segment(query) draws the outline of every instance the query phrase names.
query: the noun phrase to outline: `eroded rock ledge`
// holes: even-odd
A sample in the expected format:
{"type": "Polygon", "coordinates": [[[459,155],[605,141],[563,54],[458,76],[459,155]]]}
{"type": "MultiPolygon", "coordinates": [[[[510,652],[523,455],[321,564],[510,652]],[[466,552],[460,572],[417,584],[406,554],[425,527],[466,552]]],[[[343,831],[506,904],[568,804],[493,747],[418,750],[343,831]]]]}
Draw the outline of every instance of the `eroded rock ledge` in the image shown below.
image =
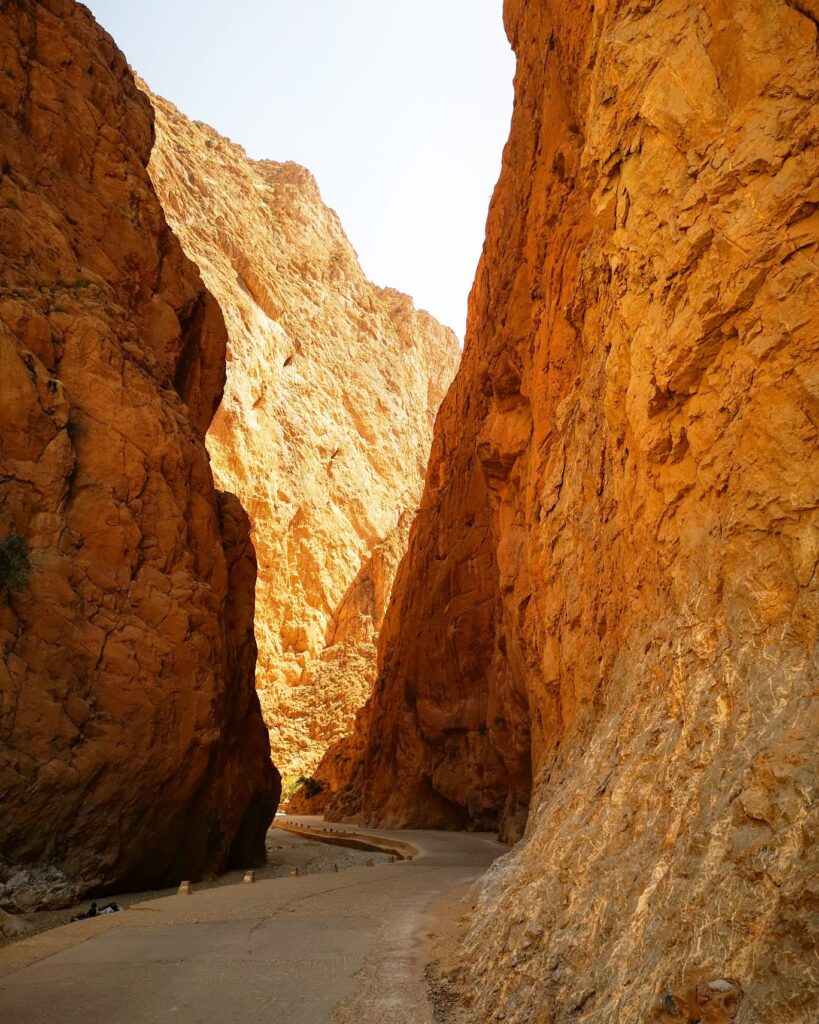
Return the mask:
{"type": "Polygon", "coordinates": [[[507,836],[524,840],[488,873],[463,955],[465,989],[481,1019],[618,1021],[733,1020],[741,1006],[754,1020],[804,1022],[817,1016],[811,921],[816,909],[816,716],[810,701],[817,679],[817,377],[817,29],[815,5],[771,0],[585,4],[507,0],[504,19],[518,58],[514,118],[473,292],[464,360],[439,416],[424,495],[380,640],[380,678],[354,738],[331,751],[318,773],[332,780],[329,813],[392,825],[499,825],[507,836]]]}
{"type": "Polygon", "coordinates": [[[277,781],[253,684],[255,648],[252,629],[255,562],[247,519],[235,498],[215,492],[204,437],[221,397],[225,376],[226,331],[219,309],[168,227],[146,171],[153,141],[152,107],[138,89],[121,53],[84,8],[64,0],[3,3],[0,21],[0,232],[0,539],[21,536],[30,570],[23,587],[0,594],[0,855],[8,861],[48,863],[80,891],[169,884],[264,855],[264,835],[277,801],[277,781]]]}

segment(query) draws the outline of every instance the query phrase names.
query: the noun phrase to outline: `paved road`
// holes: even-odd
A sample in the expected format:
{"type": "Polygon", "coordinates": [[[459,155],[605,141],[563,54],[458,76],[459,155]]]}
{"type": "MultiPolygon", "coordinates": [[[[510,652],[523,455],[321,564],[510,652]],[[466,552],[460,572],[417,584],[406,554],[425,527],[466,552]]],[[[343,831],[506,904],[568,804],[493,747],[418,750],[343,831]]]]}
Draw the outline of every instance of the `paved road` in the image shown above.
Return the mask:
{"type": "MultiPolygon", "coordinates": [[[[356,829],[413,843],[421,852],[414,860],[352,869],[334,874],[279,879],[212,889],[151,901],[111,917],[72,924],[0,950],[0,1022],[11,1024],[149,1024],[172,1021],[186,1024],[330,1024],[340,1018],[363,1024],[421,1024],[432,1020],[423,985],[424,945],[431,905],[481,874],[504,849],[488,835],[417,831],[389,832],[356,829]]],[[[313,824],[316,819],[294,819],[313,824]]]]}

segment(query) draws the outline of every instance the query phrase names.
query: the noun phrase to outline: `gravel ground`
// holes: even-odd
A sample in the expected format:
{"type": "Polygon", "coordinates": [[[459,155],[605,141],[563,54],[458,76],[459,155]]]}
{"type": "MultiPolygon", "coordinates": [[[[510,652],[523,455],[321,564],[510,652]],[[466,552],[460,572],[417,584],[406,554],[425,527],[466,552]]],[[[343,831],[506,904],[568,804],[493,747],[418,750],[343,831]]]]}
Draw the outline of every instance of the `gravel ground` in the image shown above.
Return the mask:
{"type": "MultiPolygon", "coordinates": [[[[319,874],[331,872],[335,863],[339,871],[363,865],[369,857],[376,864],[389,860],[388,855],[326,844],[300,837],[276,828],[270,828],[266,838],[267,864],[263,867],[254,869],[256,880],[289,876],[291,868],[298,868],[300,875],[319,874]]],[[[0,946],[69,923],[73,917],[88,910],[92,900],[88,898],[75,906],[58,910],[15,915],[16,919],[28,925],[25,934],[10,938],[0,938],[0,946]]],[[[126,908],[134,904],[171,895],[177,890],[173,888],[146,891],[96,898],[99,907],[113,901],[126,908]]],[[[228,872],[216,878],[203,881],[192,886],[194,890],[206,889],[242,883],[243,870],[228,872]]]]}

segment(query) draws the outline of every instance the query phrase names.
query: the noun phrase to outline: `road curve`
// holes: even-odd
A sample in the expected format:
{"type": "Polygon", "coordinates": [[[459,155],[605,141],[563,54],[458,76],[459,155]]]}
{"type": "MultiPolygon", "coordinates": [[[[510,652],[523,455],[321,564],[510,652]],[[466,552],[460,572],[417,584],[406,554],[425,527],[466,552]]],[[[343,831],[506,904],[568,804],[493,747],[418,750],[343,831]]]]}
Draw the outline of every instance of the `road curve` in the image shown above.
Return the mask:
{"type": "MultiPolygon", "coordinates": [[[[0,949],[0,1020],[24,1024],[93,1024],[97,1021],[137,1024],[172,1021],[187,1024],[322,1024],[347,1020],[365,1024],[432,1024],[423,978],[425,942],[433,906],[481,874],[506,849],[487,834],[422,831],[393,832],[355,828],[355,832],[403,840],[421,851],[413,860],[351,869],[334,874],[278,879],[196,891],[190,896],[173,896],[140,904],[121,914],[72,924],[0,949]]],[[[305,817],[288,820],[314,825],[321,821],[305,817]]]]}

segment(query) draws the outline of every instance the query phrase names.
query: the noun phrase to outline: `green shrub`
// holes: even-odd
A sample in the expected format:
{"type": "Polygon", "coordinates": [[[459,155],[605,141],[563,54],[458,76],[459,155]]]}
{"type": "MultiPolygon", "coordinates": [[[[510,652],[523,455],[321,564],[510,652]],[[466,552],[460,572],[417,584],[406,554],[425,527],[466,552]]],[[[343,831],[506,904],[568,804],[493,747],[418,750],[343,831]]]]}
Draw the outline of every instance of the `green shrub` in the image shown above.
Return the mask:
{"type": "Polygon", "coordinates": [[[303,776],[298,779],[299,786],[303,788],[308,799],[314,797],[320,793],[324,788],[323,783],[312,777],[305,777],[303,776]]]}
{"type": "Polygon", "coordinates": [[[282,783],[281,804],[288,804],[296,792],[300,787],[297,779],[284,777],[282,783]]]}
{"type": "Polygon", "coordinates": [[[0,593],[8,593],[24,589],[27,585],[30,571],[30,563],[24,539],[19,534],[13,533],[4,538],[0,543],[0,593]]]}

